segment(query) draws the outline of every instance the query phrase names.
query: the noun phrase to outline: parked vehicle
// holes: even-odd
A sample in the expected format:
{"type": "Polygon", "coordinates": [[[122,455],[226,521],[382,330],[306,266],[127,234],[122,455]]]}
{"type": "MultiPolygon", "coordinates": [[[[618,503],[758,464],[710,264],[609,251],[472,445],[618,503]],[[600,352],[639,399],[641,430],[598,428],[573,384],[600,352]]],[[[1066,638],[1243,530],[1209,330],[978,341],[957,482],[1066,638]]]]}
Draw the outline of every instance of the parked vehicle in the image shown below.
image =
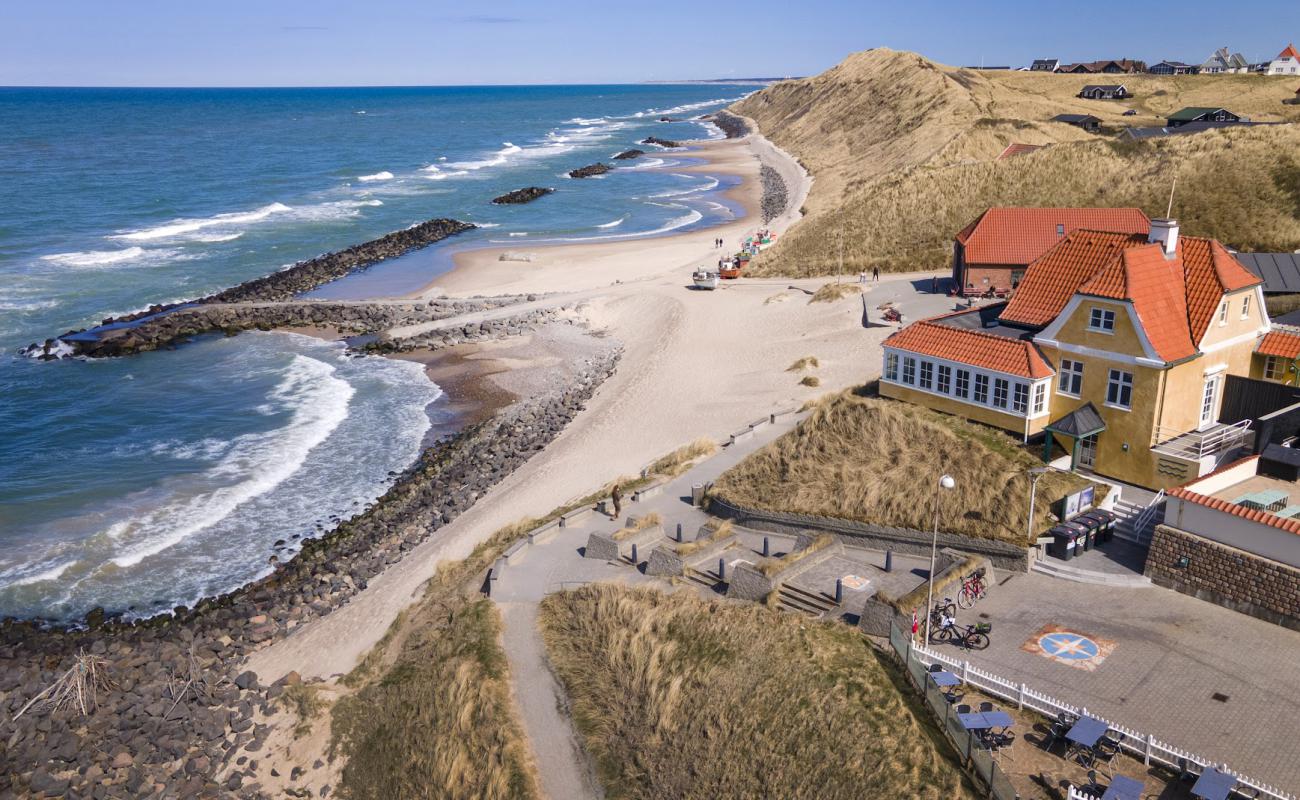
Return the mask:
{"type": "Polygon", "coordinates": [[[987,648],[991,642],[988,635],[991,631],[991,623],[979,623],[975,625],[959,626],[953,617],[946,617],[943,624],[931,634],[931,643],[951,643],[969,649],[982,650],[987,648]]]}
{"type": "Polygon", "coordinates": [[[971,608],[977,600],[981,599],[985,596],[987,589],[984,579],[984,570],[980,569],[962,579],[962,587],[957,600],[961,608],[971,608]]]}

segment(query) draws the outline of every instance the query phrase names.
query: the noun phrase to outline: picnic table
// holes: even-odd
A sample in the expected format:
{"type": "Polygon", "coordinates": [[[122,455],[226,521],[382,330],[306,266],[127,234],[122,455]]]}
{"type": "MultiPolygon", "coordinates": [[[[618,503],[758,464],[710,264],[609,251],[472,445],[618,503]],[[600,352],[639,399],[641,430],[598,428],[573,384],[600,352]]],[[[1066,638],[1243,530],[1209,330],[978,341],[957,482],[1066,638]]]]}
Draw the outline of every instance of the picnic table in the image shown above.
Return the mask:
{"type": "Polygon", "coordinates": [[[941,671],[929,673],[937,686],[942,687],[949,687],[959,685],[963,682],[957,675],[948,671],[941,671]]]}
{"type": "Polygon", "coordinates": [[[967,730],[979,730],[1000,727],[1010,727],[1015,723],[1008,713],[1001,711],[992,711],[990,712],[974,712],[958,715],[959,719],[967,730]]]}
{"type": "Polygon", "coordinates": [[[1286,491],[1273,489],[1275,490],[1263,490],[1243,495],[1232,501],[1236,504],[1252,509],[1268,511],[1278,511],[1287,505],[1290,497],[1286,491]]]}
{"type": "Polygon", "coordinates": [[[1066,735],[1067,740],[1082,747],[1092,749],[1104,734],[1108,731],[1109,727],[1105,722],[1083,715],[1070,729],[1066,735]]]}
{"type": "Polygon", "coordinates": [[[1115,775],[1106,789],[1101,800],[1140,800],[1144,789],[1144,783],[1121,775],[1115,775]]]}
{"type": "Polygon", "coordinates": [[[1213,768],[1205,770],[1199,777],[1192,788],[1193,795],[1204,800],[1226,800],[1237,784],[1236,778],[1213,768]]]}

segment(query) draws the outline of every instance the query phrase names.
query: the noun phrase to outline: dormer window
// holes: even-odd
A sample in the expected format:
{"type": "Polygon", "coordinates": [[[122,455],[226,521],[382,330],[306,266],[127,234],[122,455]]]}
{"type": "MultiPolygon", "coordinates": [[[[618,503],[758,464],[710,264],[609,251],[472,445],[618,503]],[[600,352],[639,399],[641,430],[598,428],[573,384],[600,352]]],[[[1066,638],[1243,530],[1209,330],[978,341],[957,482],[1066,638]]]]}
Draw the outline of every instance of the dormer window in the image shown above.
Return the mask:
{"type": "Polygon", "coordinates": [[[1220,303],[1218,323],[1221,327],[1227,324],[1229,305],[1228,301],[1225,299],[1220,303]]]}
{"type": "Polygon", "coordinates": [[[1115,322],[1115,311],[1096,307],[1090,309],[1090,318],[1088,328],[1091,331],[1109,333],[1113,333],[1115,322]]]}
{"type": "Polygon", "coordinates": [[[1065,232],[1065,225],[1059,222],[1056,226],[1056,232],[1058,236],[1063,236],[1065,232]]]}
{"type": "Polygon", "coordinates": [[[1247,319],[1250,313],[1251,297],[1249,294],[1243,297],[1241,316],[1242,319],[1247,319]]]}

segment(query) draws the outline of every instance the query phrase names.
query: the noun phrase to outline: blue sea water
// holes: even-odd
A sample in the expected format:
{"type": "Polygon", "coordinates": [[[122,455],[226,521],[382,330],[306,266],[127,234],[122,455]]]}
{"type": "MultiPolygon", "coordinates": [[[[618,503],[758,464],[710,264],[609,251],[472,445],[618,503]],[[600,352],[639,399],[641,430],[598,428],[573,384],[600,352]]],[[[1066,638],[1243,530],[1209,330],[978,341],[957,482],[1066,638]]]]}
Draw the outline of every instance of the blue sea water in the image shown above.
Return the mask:
{"type": "Polygon", "coordinates": [[[44,363],[16,356],[20,346],[152,304],[198,296],[432,217],[450,216],[483,226],[414,258],[318,289],[316,296],[366,297],[412,291],[430,282],[447,263],[437,252],[495,242],[526,243],[650,235],[728,220],[739,212],[719,195],[729,179],[673,171],[692,162],[688,152],[641,146],[649,155],[631,163],[608,161],[649,134],[671,139],[718,137],[716,128],[688,118],[715,110],[750,90],[738,85],[644,85],[636,86],[204,90],[0,89],[0,577],[0,616],[76,618],[97,605],[141,615],[233,588],[268,571],[273,542],[314,536],[377,497],[429,437],[452,431],[456,424],[417,364],[347,356],[340,346],[282,332],[206,338],[173,351],[109,360],[44,363]],[[526,206],[492,206],[491,197],[529,184],[555,187],[558,192],[526,206]],[[625,165],[598,179],[570,180],[566,171],[598,160],[625,165]]]}

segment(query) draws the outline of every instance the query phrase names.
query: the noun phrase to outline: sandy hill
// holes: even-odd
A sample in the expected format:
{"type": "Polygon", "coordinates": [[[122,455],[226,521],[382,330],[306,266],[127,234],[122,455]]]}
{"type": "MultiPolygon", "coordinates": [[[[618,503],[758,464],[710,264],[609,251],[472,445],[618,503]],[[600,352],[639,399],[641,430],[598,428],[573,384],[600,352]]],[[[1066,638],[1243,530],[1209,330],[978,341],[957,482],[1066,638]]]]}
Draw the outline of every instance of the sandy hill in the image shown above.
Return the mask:
{"type": "Polygon", "coordinates": [[[1258,121],[1300,121],[1300,107],[1280,103],[1294,94],[1294,80],[1256,76],[1079,76],[961,69],[938,65],[916,54],[877,49],[852,55],[831,70],[811,78],[775,84],[737,104],[736,111],[754,119],[768,137],[797,156],[817,178],[805,208],[810,216],[755,266],[760,273],[823,274],[836,270],[842,228],[846,269],[926,270],[947,268],[952,235],[988,205],[1138,205],[1153,215],[1163,214],[1173,173],[1180,175],[1176,213],[1189,233],[1216,236],[1243,250],[1300,248],[1300,167],[1292,153],[1300,153],[1300,132],[1294,128],[1258,128],[1134,143],[1116,134],[1121,125],[1161,125],[1165,116],[1185,106],[1223,106],[1258,121]],[[1091,101],[1075,97],[1084,84],[1123,82],[1135,96],[1127,101],[1091,101]],[[1060,113],[1089,113],[1101,118],[1107,130],[1098,135],[1049,120],[1060,113]],[[1006,146],[1014,142],[1053,146],[1028,156],[994,161],[1006,146]]]}

